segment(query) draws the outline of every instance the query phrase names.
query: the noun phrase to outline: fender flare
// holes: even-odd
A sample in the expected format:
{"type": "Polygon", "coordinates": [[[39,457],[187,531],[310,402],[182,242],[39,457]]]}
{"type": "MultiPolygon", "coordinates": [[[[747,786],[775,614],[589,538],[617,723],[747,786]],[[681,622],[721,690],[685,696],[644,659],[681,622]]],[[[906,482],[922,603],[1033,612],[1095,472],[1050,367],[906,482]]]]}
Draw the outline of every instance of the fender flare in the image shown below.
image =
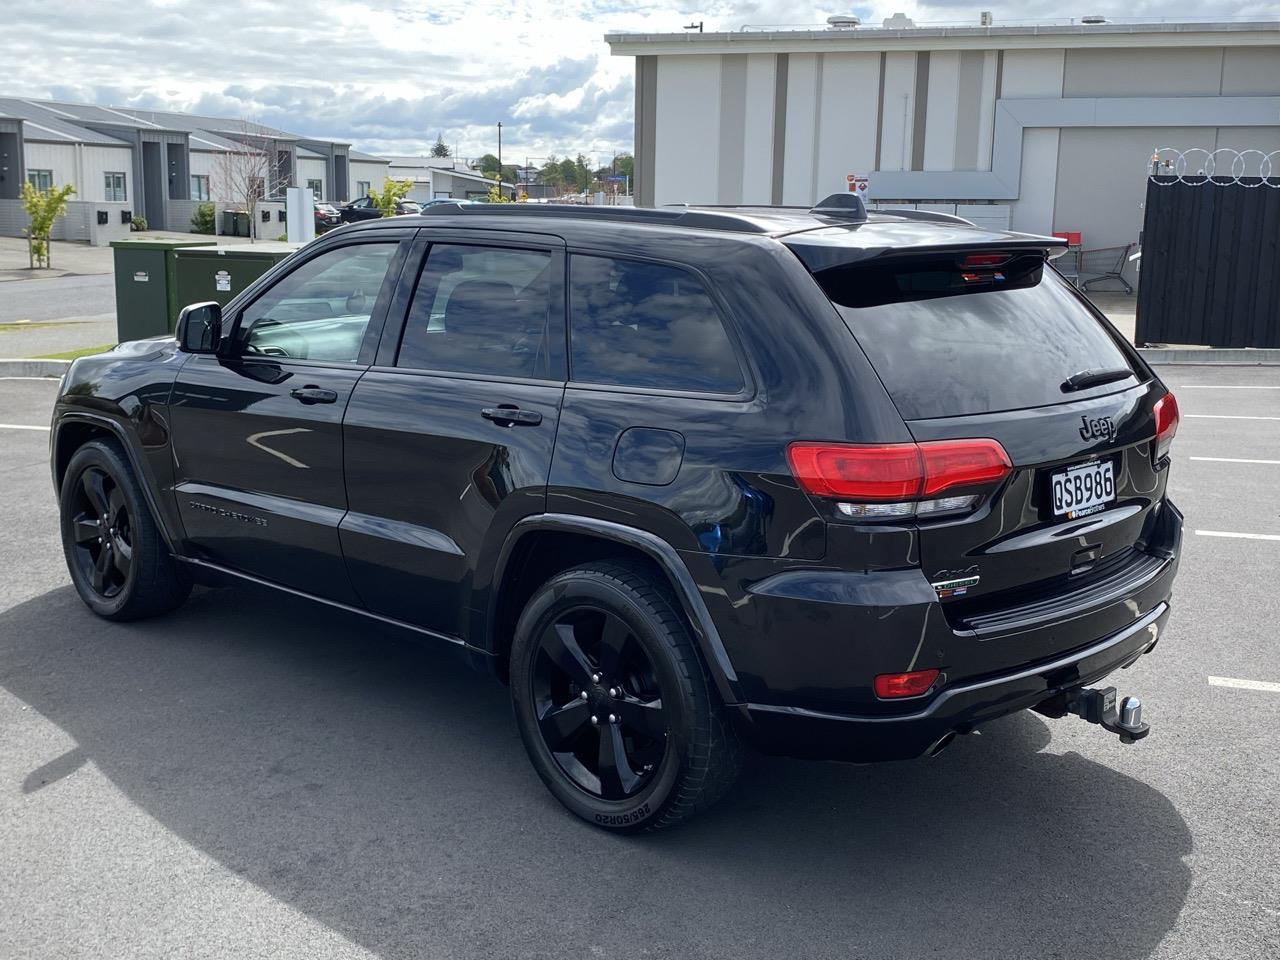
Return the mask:
{"type": "Polygon", "coordinates": [[[61,414],[54,425],[50,448],[50,464],[56,493],[61,494],[61,481],[57,474],[57,455],[62,428],[71,422],[86,423],[106,430],[119,442],[140,486],[153,518],[171,553],[178,553],[175,546],[179,541],[168,527],[166,514],[160,510],[149,474],[144,468],[126,430],[116,421],[106,416],[78,411],[72,411],[61,414]]]}
{"type": "MultiPolygon", "coordinates": [[[[670,581],[722,700],[726,706],[741,703],[738,678],[715,624],[691,574],[674,547],[653,533],[626,525],[594,518],[551,513],[529,516],[513,525],[501,547],[494,570],[493,584],[501,584],[512,552],[522,538],[537,531],[554,531],[584,534],[612,541],[639,550],[656,563],[670,581]]],[[[488,606],[488,630],[496,623],[500,590],[492,590],[488,606]]]]}

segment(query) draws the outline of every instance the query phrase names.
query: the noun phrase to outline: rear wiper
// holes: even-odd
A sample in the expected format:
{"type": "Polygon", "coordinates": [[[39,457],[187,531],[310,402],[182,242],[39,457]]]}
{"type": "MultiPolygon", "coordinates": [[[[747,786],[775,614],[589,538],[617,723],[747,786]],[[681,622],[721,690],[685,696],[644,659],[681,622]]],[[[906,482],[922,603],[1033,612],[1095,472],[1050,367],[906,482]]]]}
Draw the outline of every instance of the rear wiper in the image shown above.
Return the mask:
{"type": "Polygon", "coordinates": [[[1072,392],[1125,379],[1133,375],[1133,370],[1126,368],[1116,368],[1107,370],[1085,370],[1073,374],[1061,384],[1061,391],[1066,392],[1072,392]]]}

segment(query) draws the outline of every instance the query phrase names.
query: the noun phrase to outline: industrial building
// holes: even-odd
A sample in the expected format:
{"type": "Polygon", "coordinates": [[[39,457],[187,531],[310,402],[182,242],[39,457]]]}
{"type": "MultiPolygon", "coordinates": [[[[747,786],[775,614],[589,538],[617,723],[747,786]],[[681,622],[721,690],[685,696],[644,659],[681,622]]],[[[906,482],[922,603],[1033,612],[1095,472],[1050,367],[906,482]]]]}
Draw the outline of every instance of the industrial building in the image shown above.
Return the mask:
{"type": "Polygon", "coordinates": [[[353,150],[346,142],[313,139],[243,120],[39,100],[0,97],[0,234],[19,236],[27,221],[19,200],[23,181],[42,188],[71,184],[76,192],[67,214],[55,227],[54,238],[104,243],[128,232],[131,218],[144,217],[151,228],[187,231],[197,203],[207,200],[222,208],[239,200],[221,175],[220,157],[257,152],[273,159],[265,166],[275,182],[262,184],[264,196],[278,195],[288,183],[311,187],[318,198],[341,202],[379,188],[387,176],[388,161],[353,150]]]}
{"type": "Polygon", "coordinates": [[[872,29],[849,17],[832,17],[827,28],[608,35],[612,53],[636,59],[636,192],[638,204],[696,203],[805,205],[849,187],[851,176],[867,176],[871,202],[935,209],[1028,232],[1079,232],[1085,247],[1113,247],[1138,240],[1147,177],[1156,148],[1202,148],[1201,165],[1218,147],[1246,151],[1243,174],[1279,174],[1280,128],[1280,22],[1129,23],[1085,22],[929,27],[897,15],[872,29]]]}

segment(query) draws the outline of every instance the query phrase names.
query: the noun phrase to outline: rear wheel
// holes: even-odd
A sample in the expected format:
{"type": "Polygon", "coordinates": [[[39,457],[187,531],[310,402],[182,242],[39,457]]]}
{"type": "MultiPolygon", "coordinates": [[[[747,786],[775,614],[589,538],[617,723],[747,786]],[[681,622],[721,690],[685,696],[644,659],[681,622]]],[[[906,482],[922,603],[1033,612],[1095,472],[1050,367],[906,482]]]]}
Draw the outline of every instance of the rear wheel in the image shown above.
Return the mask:
{"type": "Polygon", "coordinates": [[[511,657],[512,695],[521,735],[534,766],[553,794],[576,815],[618,833],[661,828],[679,822],[714,802],[732,783],[740,763],[740,748],[733,729],[727,724],[700,656],[666,586],[643,565],[626,562],[601,562],[564,571],[551,579],[532,597],[517,626],[511,657]]]}
{"type": "Polygon", "coordinates": [[[63,549],[72,581],[83,601],[98,615],[113,620],[138,619],[169,610],[183,602],[190,590],[190,582],[176,565],[149,511],[139,485],[118,446],[108,441],[91,441],[76,451],[66,470],[60,492],[60,514],[63,549]]]}

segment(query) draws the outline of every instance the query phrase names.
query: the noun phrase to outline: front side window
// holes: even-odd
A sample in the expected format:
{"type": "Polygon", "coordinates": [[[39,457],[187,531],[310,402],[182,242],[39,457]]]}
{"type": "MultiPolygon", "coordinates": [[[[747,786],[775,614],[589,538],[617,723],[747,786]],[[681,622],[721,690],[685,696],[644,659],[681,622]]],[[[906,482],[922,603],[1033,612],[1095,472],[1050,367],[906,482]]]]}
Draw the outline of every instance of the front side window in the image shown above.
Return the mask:
{"type": "Polygon", "coordinates": [[[27,178],[29,182],[35,190],[43,192],[52,189],[53,183],[53,179],[52,170],[44,169],[29,169],[27,172],[27,178]]]}
{"type": "Polygon", "coordinates": [[[245,309],[240,320],[238,339],[243,354],[336,362],[356,362],[363,339],[397,243],[367,243],[328,250],[285,276],[245,309]]]}
{"type": "Polygon", "coordinates": [[[106,172],[104,176],[105,200],[109,202],[127,202],[126,181],[126,175],[122,172],[106,172]]]}
{"type": "Polygon", "coordinates": [[[396,366],[452,372],[531,378],[550,378],[553,329],[551,285],[554,257],[546,251],[437,243],[431,247],[413,298],[396,366]]]}
{"type": "Polygon", "coordinates": [[[210,191],[209,176],[205,175],[191,175],[190,180],[191,200],[206,201],[210,200],[210,191]]]}
{"type": "Polygon", "coordinates": [[[665,265],[601,256],[573,255],[570,260],[570,351],[572,379],[577,382],[735,395],[744,388],[744,379],[731,342],[716,307],[701,280],[686,270],[665,265]]]}

